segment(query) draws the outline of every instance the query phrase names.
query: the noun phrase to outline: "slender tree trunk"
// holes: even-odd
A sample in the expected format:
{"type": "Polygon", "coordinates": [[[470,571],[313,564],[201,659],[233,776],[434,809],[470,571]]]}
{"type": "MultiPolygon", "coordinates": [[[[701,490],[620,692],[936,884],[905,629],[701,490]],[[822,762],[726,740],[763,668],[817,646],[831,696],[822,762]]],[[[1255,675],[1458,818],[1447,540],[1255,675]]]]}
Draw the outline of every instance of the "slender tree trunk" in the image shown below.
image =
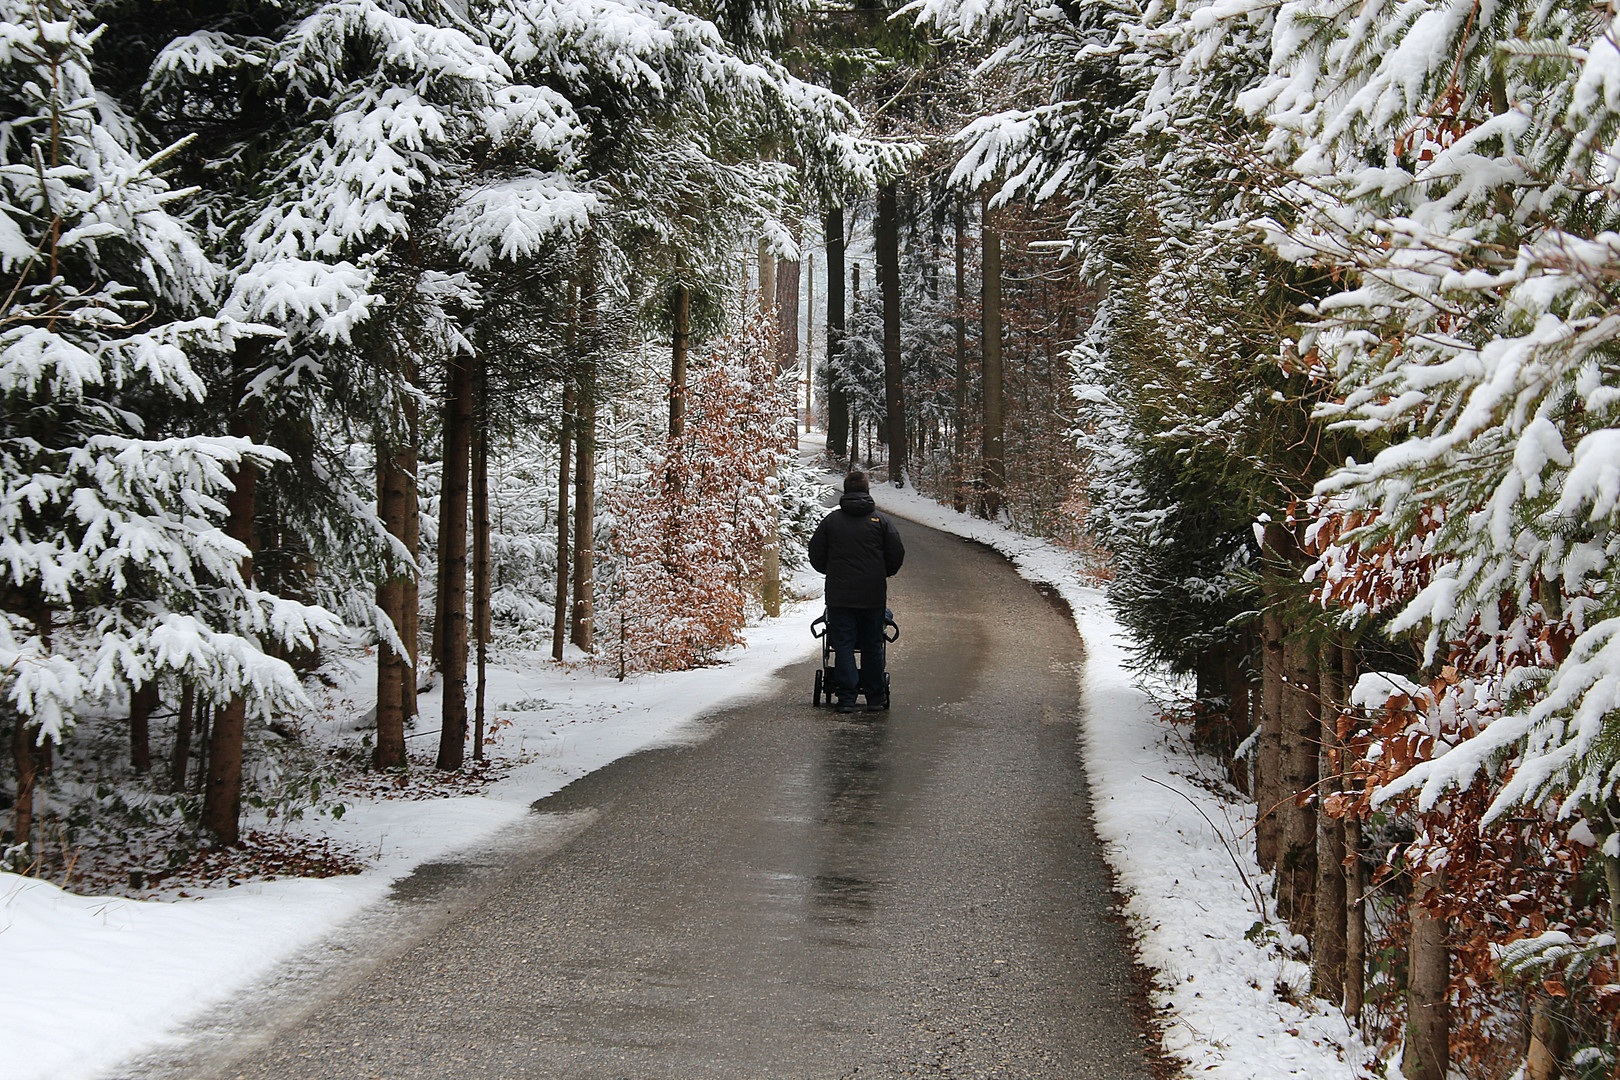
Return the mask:
{"type": "Polygon", "coordinates": [[[444,719],[439,728],[439,769],[459,769],[467,754],[467,488],[472,456],[473,366],[469,356],[451,357],[447,369],[449,397],[444,407],[444,481],[439,493],[439,551],[444,570],[444,609],[440,614],[444,653],[444,719]]]}
{"type": "MultiPolygon", "coordinates": [[[[763,607],[767,616],[779,614],[780,568],[775,528],[766,540],[762,554],[762,572],[761,591],[763,607]]],[[[767,320],[780,318],[778,287],[777,260],[770,254],[766,240],[761,239],[759,246],[760,312],[767,320]]],[[[781,367],[781,327],[778,321],[777,326],[778,371],[781,367]]],[[[785,269],[789,264],[784,262],[781,266],[785,269]]]]}
{"type": "Polygon", "coordinates": [[[761,315],[770,317],[775,310],[776,294],[776,259],[771,253],[768,241],[762,237],[758,245],[758,270],[760,289],[759,301],[761,315]]]}
{"type": "Polygon", "coordinates": [[[1287,796],[1283,786],[1282,727],[1283,700],[1285,689],[1283,654],[1284,625],[1281,610],[1286,583],[1282,573],[1282,547],[1287,541],[1287,532],[1275,522],[1265,525],[1265,546],[1262,585],[1265,607],[1261,618],[1262,655],[1261,733],[1257,749],[1256,800],[1257,804],[1256,845],[1257,861],[1268,871],[1276,868],[1280,842],[1280,804],[1287,796]]]}
{"type": "Polygon", "coordinates": [[[1282,736],[1284,797],[1279,810],[1282,837],[1277,882],[1279,905],[1294,932],[1306,936],[1313,927],[1317,839],[1315,803],[1309,801],[1316,781],[1320,740],[1317,651],[1315,645],[1298,632],[1284,637],[1285,673],[1288,683],[1284,696],[1282,736]]]}
{"type": "MultiPolygon", "coordinates": [[[[414,681],[410,676],[408,654],[399,652],[385,641],[379,644],[377,654],[377,693],[376,712],[377,734],[373,757],[374,767],[381,769],[402,769],[406,767],[404,732],[408,699],[414,701],[414,681]]],[[[407,530],[406,470],[402,466],[398,449],[384,436],[378,439],[376,454],[379,515],[388,534],[404,543],[407,530]]],[[[405,584],[409,574],[402,568],[392,568],[377,588],[377,604],[405,645],[408,624],[405,600],[405,584]]]]}
{"type": "Polygon", "coordinates": [[[1000,512],[1005,492],[1002,347],[1002,278],[1000,233],[993,226],[989,192],[986,188],[981,196],[983,264],[982,269],[982,358],[983,436],[982,489],[980,497],[980,513],[987,518],[995,518],[1000,512]]]}
{"type": "Polygon", "coordinates": [[[198,706],[197,727],[198,744],[198,760],[192,783],[192,793],[197,796],[202,794],[206,785],[208,766],[208,752],[212,739],[212,722],[215,709],[211,702],[200,702],[198,706]]]}
{"type": "Polygon", "coordinates": [[[843,208],[837,205],[827,208],[825,223],[828,265],[826,367],[828,382],[827,446],[830,457],[841,460],[849,456],[850,428],[849,402],[837,379],[845,327],[845,252],[843,208]]]}
{"type": "Polygon", "coordinates": [[[1221,707],[1226,688],[1224,676],[1225,662],[1225,648],[1217,645],[1212,645],[1200,651],[1194,663],[1195,687],[1195,703],[1209,714],[1213,714],[1221,707]]]}
{"type": "Polygon", "coordinates": [[[1533,1007],[1529,1041],[1524,1064],[1524,1080],[1561,1080],[1565,1075],[1564,1067],[1568,1058],[1568,1030],[1560,1015],[1556,1000],[1549,996],[1537,996],[1533,1007]]]}
{"type": "Polygon", "coordinates": [[[208,776],[202,820],[204,829],[222,845],[233,846],[240,840],[240,811],[245,731],[245,699],[237,695],[224,705],[216,708],[211,726],[208,759],[208,776]]]}
{"type": "Polygon", "coordinates": [[[1408,1080],[1446,1080],[1449,1070],[1449,1039],[1450,1023],[1449,1000],[1449,955],[1444,924],[1430,913],[1424,902],[1440,885],[1439,877],[1431,872],[1417,872],[1410,903],[1411,925],[1408,953],[1407,1024],[1400,1070],[1408,1080]]]}
{"type": "MultiPolygon", "coordinates": [[[[403,622],[396,623],[406,648],[405,658],[407,666],[399,669],[401,711],[405,728],[413,726],[418,713],[417,691],[420,671],[420,556],[421,552],[419,488],[418,483],[420,435],[420,421],[417,400],[408,395],[401,405],[407,445],[396,449],[395,462],[402,475],[402,504],[400,509],[403,531],[400,535],[412,564],[405,572],[401,586],[401,607],[403,622]]],[[[417,382],[417,370],[414,360],[406,360],[405,365],[406,378],[414,388],[417,382]]],[[[404,767],[403,741],[400,752],[400,767],[404,767]]]]}
{"type": "MultiPolygon", "coordinates": [[[[800,292],[800,261],[783,259],[777,261],[774,286],[777,333],[777,367],[779,372],[791,371],[796,367],[798,354],[798,319],[800,292]]],[[[796,241],[801,230],[797,225],[794,230],[796,241]]]]}
{"type": "Polygon", "coordinates": [[[805,256],[806,276],[805,330],[804,353],[805,402],[804,425],[807,432],[811,429],[814,408],[813,397],[813,322],[815,306],[814,287],[814,260],[813,254],[805,256]]]}
{"type": "Polygon", "coordinates": [[[563,381],[559,427],[559,460],[557,534],[557,571],[552,650],[554,660],[562,661],[567,633],[568,600],[570,576],[569,498],[571,456],[571,434],[575,397],[573,379],[565,377],[563,381]]]}
{"type": "MultiPolygon", "coordinates": [[[[209,737],[207,759],[207,779],[201,818],[202,828],[221,845],[234,846],[240,840],[240,813],[244,748],[246,701],[240,694],[215,710],[209,737]]],[[[253,580],[254,522],[258,465],[244,460],[236,469],[231,493],[226,498],[227,515],[226,534],[246,546],[249,553],[241,562],[240,575],[245,584],[253,580]]],[[[256,434],[256,418],[240,417],[232,426],[234,435],[250,437],[256,434]]]]}
{"type": "Polygon", "coordinates": [[[180,793],[185,790],[187,769],[193,735],[195,700],[195,689],[189,681],[182,685],[174,738],[169,764],[169,792],[180,793]]]}
{"type": "Polygon", "coordinates": [[[572,641],[585,652],[594,652],[594,530],[595,432],[596,410],[593,387],[583,384],[579,388],[580,409],[577,416],[575,476],[575,515],[574,599],[572,627],[572,641]]]}
{"type": "Polygon", "coordinates": [[[595,440],[596,414],[596,337],[598,297],[594,266],[588,255],[580,301],[580,325],[585,348],[579,371],[575,437],[575,531],[573,643],[587,653],[594,651],[594,506],[596,459],[595,440]]]}
{"type": "Polygon", "coordinates": [[[475,761],[484,758],[487,658],[490,629],[490,522],[488,480],[489,430],[487,365],[481,356],[477,366],[476,406],[471,461],[472,470],[473,560],[473,627],[476,644],[477,677],[475,695],[473,754],[475,761]]]}
{"type": "Polygon", "coordinates": [[[1347,924],[1346,882],[1343,871],[1345,852],[1344,820],[1323,810],[1324,801],[1341,790],[1340,776],[1342,761],[1336,723],[1345,698],[1339,643],[1331,637],[1321,648],[1319,668],[1320,720],[1318,807],[1316,818],[1316,879],[1314,891],[1314,929],[1311,937],[1312,981],[1314,995],[1338,1004],[1344,1000],[1347,924]]]}
{"type": "Polygon", "coordinates": [[[886,431],[889,454],[889,477],[894,486],[903,488],[908,444],[901,335],[898,197],[898,181],[891,181],[879,188],[875,229],[875,249],[883,312],[884,364],[886,431]]]}
{"type": "Polygon", "coordinates": [[[150,744],[150,716],[159,703],[159,685],[154,678],[137,687],[132,686],[129,723],[131,746],[131,764],[136,772],[144,774],[150,772],[152,763],[150,744]]]}
{"type": "Polygon", "coordinates": [[[34,800],[34,791],[38,780],[35,755],[36,727],[20,714],[15,714],[12,732],[12,750],[16,779],[15,797],[13,802],[11,827],[13,844],[30,844],[32,839],[34,800]]]}
{"type": "Polygon", "coordinates": [[[680,438],[684,431],[687,391],[687,369],[690,334],[690,288],[684,283],[676,286],[672,299],[673,330],[672,335],[672,353],[669,404],[669,436],[672,441],[680,438]]]}
{"type": "Polygon", "coordinates": [[[1610,907],[1610,933],[1616,935],[1615,951],[1618,959],[1620,956],[1620,922],[1620,858],[1603,856],[1606,889],[1610,907]]]}
{"type": "Polygon", "coordinates": [[[1347,860],[1343,868],[1346,903],[1345,952],[1343,1011],[1352,1022],[1359,1022],[1364,1002],[1365,988],[1365,877],[1361,857],[1361,823],[1358,817],[1344,819],[1345,847],[1347,860]]]}
{"type": "Polygon", "coordinates": [[[953,469],[953,505],[958,513],[966,512],[968,506],[967,441],[967,379],[966,291],[965,280],[966,251],[967,247],[965,223],[966,215],[963,198],[959,198],[956,207],[954,257],[954,320],[956,373],[955,377],[953,469]]]}
{"type": "MultiPolygon", "coordinates": [[[[861,414],[856,401],[850,401],[851,444],[849,458],[851,470],[858,465],[861,452],[861,443],[866,421],[861,414]]],[[[851,304],[853,313],[858,321],[862,312],[862,300],[860,280],[861,265],[857,262],[851,269],[851,304]]],[[[870,464],[870,439],[868,441],[868,464],[870,464]]]]}
{"type": "MultiPolygon", "coordinates": [[[[1343,1012],[1354,1022],[1359,1022],[1364,1004],[1366,963],[1365,939],[1366,923],[1365,913],[1366,879],[1362,858],[1361,820],[1354,815],[1343,818],[1345,859],[1343,865],[1346,914],[1345,925],[1345,966],[1343,1012]]],[[[1340,641],[1341,687],[1345,700],[1349,699],[1357,680],[1358,666],[1356,649],[1353,645],[1340,641]]],[[[1340,741],[1341,759],[1339,774],[1341,789],[1346,787],[1342,741],[1340,741]]]]}

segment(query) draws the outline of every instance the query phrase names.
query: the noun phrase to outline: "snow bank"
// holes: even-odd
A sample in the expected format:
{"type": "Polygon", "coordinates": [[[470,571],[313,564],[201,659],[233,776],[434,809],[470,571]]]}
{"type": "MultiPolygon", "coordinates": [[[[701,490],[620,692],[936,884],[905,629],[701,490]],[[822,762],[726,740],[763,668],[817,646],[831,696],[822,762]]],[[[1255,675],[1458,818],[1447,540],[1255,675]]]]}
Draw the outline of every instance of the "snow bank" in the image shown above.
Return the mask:
{"type": "Polygon", "coordinates": [[[942,530],[989,544],[1007,555],[1024,578],[1053,588],[1069,603],[1086,647],[1082,738],[1097,830],[1118,879],[1141,962],[1153,971],[1154,1005],[1162,1012],[1165,1051],[1187,1062],[1186,1075],[1222,1080],[1349,1079],[1372,1057],[1338,1009],[1309,998],[1302,940],[1295,940],[1269,903],[1270,879],[1253,859],[1253,805],[1220,797],[1219,766],[1189,750],[1176,731],[1161,721],[1126,667],[1128,644],[1101,591],[1078,584],[1084,576],[1076,556],[1057,546],[957,512],[912,491],[880,487],[873,492],[880,508],[942,530]]]}

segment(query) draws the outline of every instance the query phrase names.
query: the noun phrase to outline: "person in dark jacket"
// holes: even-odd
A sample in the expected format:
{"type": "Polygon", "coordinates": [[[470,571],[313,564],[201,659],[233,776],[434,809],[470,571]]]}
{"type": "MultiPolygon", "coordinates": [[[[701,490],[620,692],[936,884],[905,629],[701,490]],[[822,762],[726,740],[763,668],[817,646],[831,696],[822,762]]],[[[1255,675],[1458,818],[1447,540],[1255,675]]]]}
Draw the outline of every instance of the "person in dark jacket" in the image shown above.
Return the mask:
{"type": "Polygon", "coordinates": [[[809,543],[808,555],[813,568],[826,576],[825,590],[827,633],[835,655],[834,680],[839,712],[854,712],[857,693],[864,694],[869,708],[881,702],[884,694],[884,627],[887,604],[887,578],[899,572],[905,556],[902,541],[890,518],[876,510],[865,474],[855,470],[845,477],[840,505],[820,522],[809,543]],[[859,650],[862,660],[858,674],[855,653],[859,650]]]}

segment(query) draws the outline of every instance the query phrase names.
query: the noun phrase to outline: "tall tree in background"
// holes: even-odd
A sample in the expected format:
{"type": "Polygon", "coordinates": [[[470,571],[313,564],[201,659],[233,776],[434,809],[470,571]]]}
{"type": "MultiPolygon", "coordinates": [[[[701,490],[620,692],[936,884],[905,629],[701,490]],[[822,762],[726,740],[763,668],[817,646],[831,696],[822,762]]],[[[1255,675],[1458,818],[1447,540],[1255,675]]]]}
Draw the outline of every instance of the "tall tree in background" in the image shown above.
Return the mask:
{"type": "Polygon", "coordinates": [[[898,181],[892,180],[880,187],[877,196],[877,215],[875,225],[875,247],[879,285],[882,301],[885,426],[889,455],[890,478],[895,487],[903,486],[908,442],[901,351],[901,295],[899,239],[898,181]]]}
{"type": "Polygon", "coordinates": [[[981,303],[982,430],[983,436],[981,486],[978,503],[979,513],[988,518],[999,516],[1006,485],[1002,364],[1002,302],[1001,237],[993,222],[990,196],[987,189],[981,199],[982,292],[981,303]]]}
{"type": "Polygon", "coordinates": [[[447,358],[447,394],[442,416],[444,450],[440,498],[439,555],[444,584],[435,631],[443,635],[444,696],[437,765],[442,770],[459,770],[464,760],[468,723],[467,695],[469,638],[467,594],[468,568],[468,523],[471,457],[474,420],[474,360],[465,354],[447,358]]]}
{"type": "Polygon", "coordinates": [[[828,207],[825,214],[824,232],[826,237],[828,274],[826,333],[826,361],[823,368],[828,386],[827,445],[829,454],[837,460],[851,457],[849,403],[843,387],[830,378],[841,362],[846,319],[844,207],[836,204],[828,207]]]}

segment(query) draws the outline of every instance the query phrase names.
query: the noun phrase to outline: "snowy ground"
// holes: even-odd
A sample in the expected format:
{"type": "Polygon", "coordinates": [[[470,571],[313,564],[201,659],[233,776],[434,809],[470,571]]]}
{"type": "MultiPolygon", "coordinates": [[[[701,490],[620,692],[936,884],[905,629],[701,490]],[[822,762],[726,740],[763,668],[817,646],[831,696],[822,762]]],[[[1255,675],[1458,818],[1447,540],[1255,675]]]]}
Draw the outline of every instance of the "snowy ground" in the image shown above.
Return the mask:
{"type": "MultiPolygon", "coordinates": [[[[474,846],[525,817],[531,802],[623,755],[656,745],[701,737],[695,718],[718,703],[768,690],[775,671],[814,653],[815,641],[804,631],[820,602],[810,600],[749,633],[749,644],[721,667],[624,681],[518,654],[505,655],[491,673],[490,712],[505,721],[493,753],[516,763],[500,780],[475,795],[429,800],[362,800],[337,821],[322,819],[301,824],[365,852],[374,868],[358,876],[248,884],[169,902],[77,897],[40,881],[0,873],[0,1080],[92,1078],[120,1059],[163,1039],[188,1018],[221,1001],[386,895],[391,882],[446,851],[474,846]]],[[[1054,586],[1071,605],[1088,648],[1084,735],[1098,827],[1120,881],[1143,961],[1156,972],[1156,1001],[1165,1015],[1165,1048],[1188,1063],[1188,1075],[1254,1080],[1276,1077],[1350,1077],[1367,1055],[1337,1011],[1287,1003],[1305,1001],[1306,969],[1276,932],[1254,934],[1267,884],[1249,852],[1247,807],[1212,793],[1211,766],[1190,754],[1157,718],[1124,669],[1121,636],[1098,591],[1078,585],[1079,571],[1069,553],[885,486],[874,493],[885,510],[990,544],[1008,554],[1026,578],[1054,586]]],[[[330,724],[341,726],[370,704],[352,696],[333,701],[330,724]]],[[[437,697],[423,695],[423,717],[437,715],[437,697]]]]}

